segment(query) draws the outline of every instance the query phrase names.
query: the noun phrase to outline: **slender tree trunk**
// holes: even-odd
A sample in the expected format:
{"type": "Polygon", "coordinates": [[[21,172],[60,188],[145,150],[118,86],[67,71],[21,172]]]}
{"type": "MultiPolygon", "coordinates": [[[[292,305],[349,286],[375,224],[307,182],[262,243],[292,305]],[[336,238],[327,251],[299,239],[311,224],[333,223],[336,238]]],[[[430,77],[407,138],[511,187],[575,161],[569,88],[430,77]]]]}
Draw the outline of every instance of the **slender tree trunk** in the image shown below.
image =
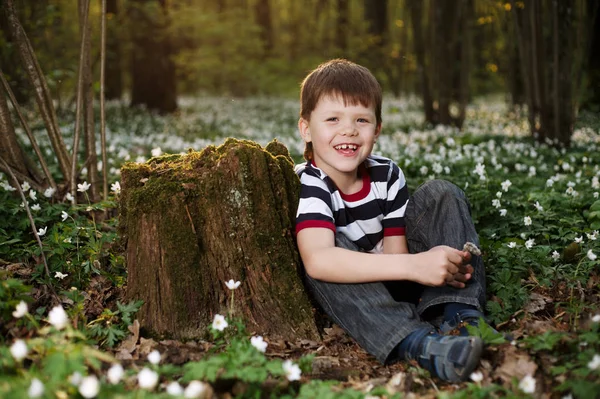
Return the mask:
{"type": "Polygon", "coordinates": [[[94,99],[92,70],[91,59],[91,30],[89,20],[89,4],[90,0],[79,0],[79,10],[80,32],[81,36],[86,38],[83,45],[84,52],[83,57],[84,62],[82,71],[83,97],[83,119],[85,150],[85,157],[88,173],[87,178],[91,185],[89,193],[90,200],[94,202],[100,200],[99,189],[99,180],[97,164],[98,164],[98,159],[96,151],[95,125],[93,103],[94,99]],[[88,13],[88,23],[84,27],[85,13],[88,13]],[[86,34],[83,36],[83,29],[86,29],[86,34]]]}
{"type": "Polygon", "coordinates": [[[423,2],[420,0],[407,0],[407,5],[409,9],[414,39],[414,49],[417,61],[417,69],[420,80],[424,111],[425,115],[425,121],[433,125],[437,124],[437,116],[433,107],[433,98],[431,92],[425,53],[425,43],[423,35],[423,25],[422,21],[423,11],[423,2]]]}
{"type": "Polygon", "coordinates": [[[118,0],[107,0],[106,5],[107,16],[106,59],[106,84],[105,95],[107,100],[122,98],[123,89],[122,68],[121,56],[122,58],[121,39],[118,33],[119,29],[118,24],[120,20],[119,15],[118,0]]]}
{"type": "Polygon", "coordinates": [[[7,101],[2,89],[0,89],[0,158],[4,159],[8,166],[22,176],[26,176],[40,184],[41,182],[30,173],[27,167],[26,156],[22,151],[15,132],[13,121],[12,121],[7,101]]]}
{"type": "Polygon", "coordinates": [[[256,20],[261,29],[260,36],[264,45],[265,55],[268,56],[272,51],[274,47],[274,42],[273,29],[271,17],[271,6],[269,0],[258,0],[255,5],[256,20]]]}
{"type": "Polygon", "coordinates": [[[347,47],[349,15],[349,0],[337,0],[337,10],[336,33],[336,44],[339,51],[343,54],[347,51],[347,47]]]}
{"type": "Polygon", "coordinates": [[[17,17],[14,5],[14,0],[4,0],[2,7],[13,42],[17,45],[20,56],[29,78],[32,85],[35,89],[35,98],[41,113],[43,119],[61,171],[64,177],[69,180],[71,171],[71,161],[58,126],[56,115],[46,80],[25,32],[17,17]]]}
{"type": "Polygon", "coordinates": [[[172,57],[173,57],[171,39],[168,33],[169,20],[166,0],[132,0],[129,4],[129,15],[130,31],[133,40],[131,77],[132,82],[131,106],[144,105],[150,109],[163,113],[173,112],[177,109],[176,96],[175,67],[172,57]],[[157,12],[152,12],[153,7],[145,7],[158,1],[160,6],[157,12]]]}

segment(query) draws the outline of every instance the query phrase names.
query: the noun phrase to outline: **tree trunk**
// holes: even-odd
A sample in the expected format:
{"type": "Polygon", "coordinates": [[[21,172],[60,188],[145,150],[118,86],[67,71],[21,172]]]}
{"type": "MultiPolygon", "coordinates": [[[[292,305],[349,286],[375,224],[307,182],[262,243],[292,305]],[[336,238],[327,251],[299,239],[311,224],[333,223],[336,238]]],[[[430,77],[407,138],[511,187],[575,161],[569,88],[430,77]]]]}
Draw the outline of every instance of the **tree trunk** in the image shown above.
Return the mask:
{"type": "Polygon", "coordinates": [[[117,24],[119,19],[118,0],[107,0],[106,6],[107,18],[107,30],[106,67],[105,96],[107,100],[122,98],[123,88],[121,62],[121,39],[118,34],[118,28],[117,24]]]}
{"type": "Polygon", "coordinates": [[[349,11],[349,0],[337,0],[337,10],[336,33],[336,43],[338,51],[344,55],[348,47],[348,37],[349,11]]]}
{"type": "Polygon", "coordinates": [[[203,335],[217,313],[228,314],[231,293],[223,283],[231,278],[243,282],[235,292],[235,316],[243,317],[249,329],[257,333],[287,339],[318,337],[312,307],[299,276],[300,261],[292,232],[299,192],[299,183],[286,148],[275,140],[264,149],[254,142],[229,139],[220,147],[210,146],[200,152],[192,152],[185,155],[166,155],[144,164],[128,163],[122,169],[122,196],[120,202],[120,230],[126,246],[128,270],[128,298],[145,300],[138,315],[142,326],[157,334],[179,338],[196,338],[203,335]]]}
{"type": "Polygon", "coordinates": [[[261,29],[260,36],[264,45],[265,55],[269,55],[273,49],[274,45],[273,28],[271,18],[271,8],[269,0],[259,0],[255,5],[256,18],[258,25],[261,29]]]}
{"type": "Polygon", "coordinates": [[[49,138],[55,152],[61,172],[67,181],[70,177],[71,161],[59,129],[55,111],[47,84],[30,42],[18,18],[14,5],[14,0],[4,0],[2,4],[2,9],[6,18],[7,26],[13,41],[17,47],[24,68],[27,72],[30,82],[34,88],[35,98],[48,133],[49,138]]]}
{"type": "Polygon", "coordinates": [[[144,105],[148,108],[163,113],[173,112],[177,109],[176,96],[175,66],[172,58],[172,45],[168,30],[169,23],[166,0],[131,0],[128,16],[133,43],[132,54],[132,75],[131,106],[144,105]],[[161,7],[149,7],[158,1],[161,7]]]}

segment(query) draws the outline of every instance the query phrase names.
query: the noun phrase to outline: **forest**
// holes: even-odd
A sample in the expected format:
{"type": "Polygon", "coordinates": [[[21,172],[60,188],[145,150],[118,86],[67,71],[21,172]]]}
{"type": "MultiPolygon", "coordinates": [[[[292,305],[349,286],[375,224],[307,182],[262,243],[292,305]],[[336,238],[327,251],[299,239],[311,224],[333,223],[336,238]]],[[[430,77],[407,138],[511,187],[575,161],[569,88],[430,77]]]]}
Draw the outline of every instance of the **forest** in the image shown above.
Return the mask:
{"type": "Polygon", "coordinates": [[[593,0],[98,0],[0,0],[0,374],[0,397],[87,398],[268,398],[600,398],[600,180],[600,2],[593,0]],[[407,177],[409,192],[432,179],[448,179],[468,196],[487,276],[486,321],[468,330],[486,343],[480,364],[465,383],[443,383],[410,361],[381,365],[313,303],[303,287],[301,262],[292,235],[299,184],[292,167],[303,161],[304,144],[298,132],[300,83],[319,63],[342,57],[368,67],[383,87],[383,132],[372,151],[396,161],[407,177]]]}

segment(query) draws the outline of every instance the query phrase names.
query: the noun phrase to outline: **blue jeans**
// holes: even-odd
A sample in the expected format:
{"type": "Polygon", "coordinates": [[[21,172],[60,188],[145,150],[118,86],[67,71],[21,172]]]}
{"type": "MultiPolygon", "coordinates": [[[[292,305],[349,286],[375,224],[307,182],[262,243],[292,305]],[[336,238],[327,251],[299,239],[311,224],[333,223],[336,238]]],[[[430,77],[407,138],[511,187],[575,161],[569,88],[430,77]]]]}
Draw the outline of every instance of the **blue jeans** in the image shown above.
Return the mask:
{"type": "MultiPolygon", "coordinates": [[[[473,255],[471,263],[474,269],[473,275],[464,288],[460,289],[449,286],[428,287],[409,281],[398,281],[346,284],[323,282],[306,275],[306,285],[314,298],[328,315],[366,350],[383,363],[397,360],[390,355],[399,342],[412,332],[421,328],[434,328],[437,323],[434,319],[436,310],[442,311],[439,305],[453,302],[476,306],[481,311],[485,305],[485,271],[481,257],[473,255]]],[[[470,213],[470,207],[463,191],[452,183],[442,180],[432,180],[421,185],[410,198],[405,214],[406,226],[406,236],[410,253],[424,252],[435,246],[444,245],[459,249],[468,241],[480,245],[470,213]]],[[[361,251],[355,244],[342,235],[336,235],[336,246],[357,251],[361,251]]]]}

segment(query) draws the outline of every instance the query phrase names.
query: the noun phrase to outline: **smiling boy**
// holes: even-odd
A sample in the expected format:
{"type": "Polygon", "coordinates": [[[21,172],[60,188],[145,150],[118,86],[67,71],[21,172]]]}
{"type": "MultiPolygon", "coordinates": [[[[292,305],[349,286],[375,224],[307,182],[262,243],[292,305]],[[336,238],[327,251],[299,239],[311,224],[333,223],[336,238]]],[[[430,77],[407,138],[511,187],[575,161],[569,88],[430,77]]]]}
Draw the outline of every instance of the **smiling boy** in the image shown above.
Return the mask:
{"type": "Polygon", "coordinates": [[[409,196],[404,174],[392,160],[371,154],[374,144],[380,134],[382,125],[381,111],[382,93],[380,85],[368,69],[346,60],[336,59],[320,65],[304,79],[301,90],[301,109],[298,127],[306,146],[304,155],[307,161],[296,168],[302,185],[296,223],[297,242],[306,272],[306,283],[316,300],[331,318],[344,329],[366,350],[383,363],[413,359],[440,379],[454,382],[466,380],[478,364],[482,349],[482,339],[468,336],[464,328],[459,330],[460,336],[440,334],[467,323],[477,324],[485,299],[485,276],[481,259],[459,249],[466,241],[479,242],[464,193],[449,182],[438,180],[427,182],[409,196]]]}

